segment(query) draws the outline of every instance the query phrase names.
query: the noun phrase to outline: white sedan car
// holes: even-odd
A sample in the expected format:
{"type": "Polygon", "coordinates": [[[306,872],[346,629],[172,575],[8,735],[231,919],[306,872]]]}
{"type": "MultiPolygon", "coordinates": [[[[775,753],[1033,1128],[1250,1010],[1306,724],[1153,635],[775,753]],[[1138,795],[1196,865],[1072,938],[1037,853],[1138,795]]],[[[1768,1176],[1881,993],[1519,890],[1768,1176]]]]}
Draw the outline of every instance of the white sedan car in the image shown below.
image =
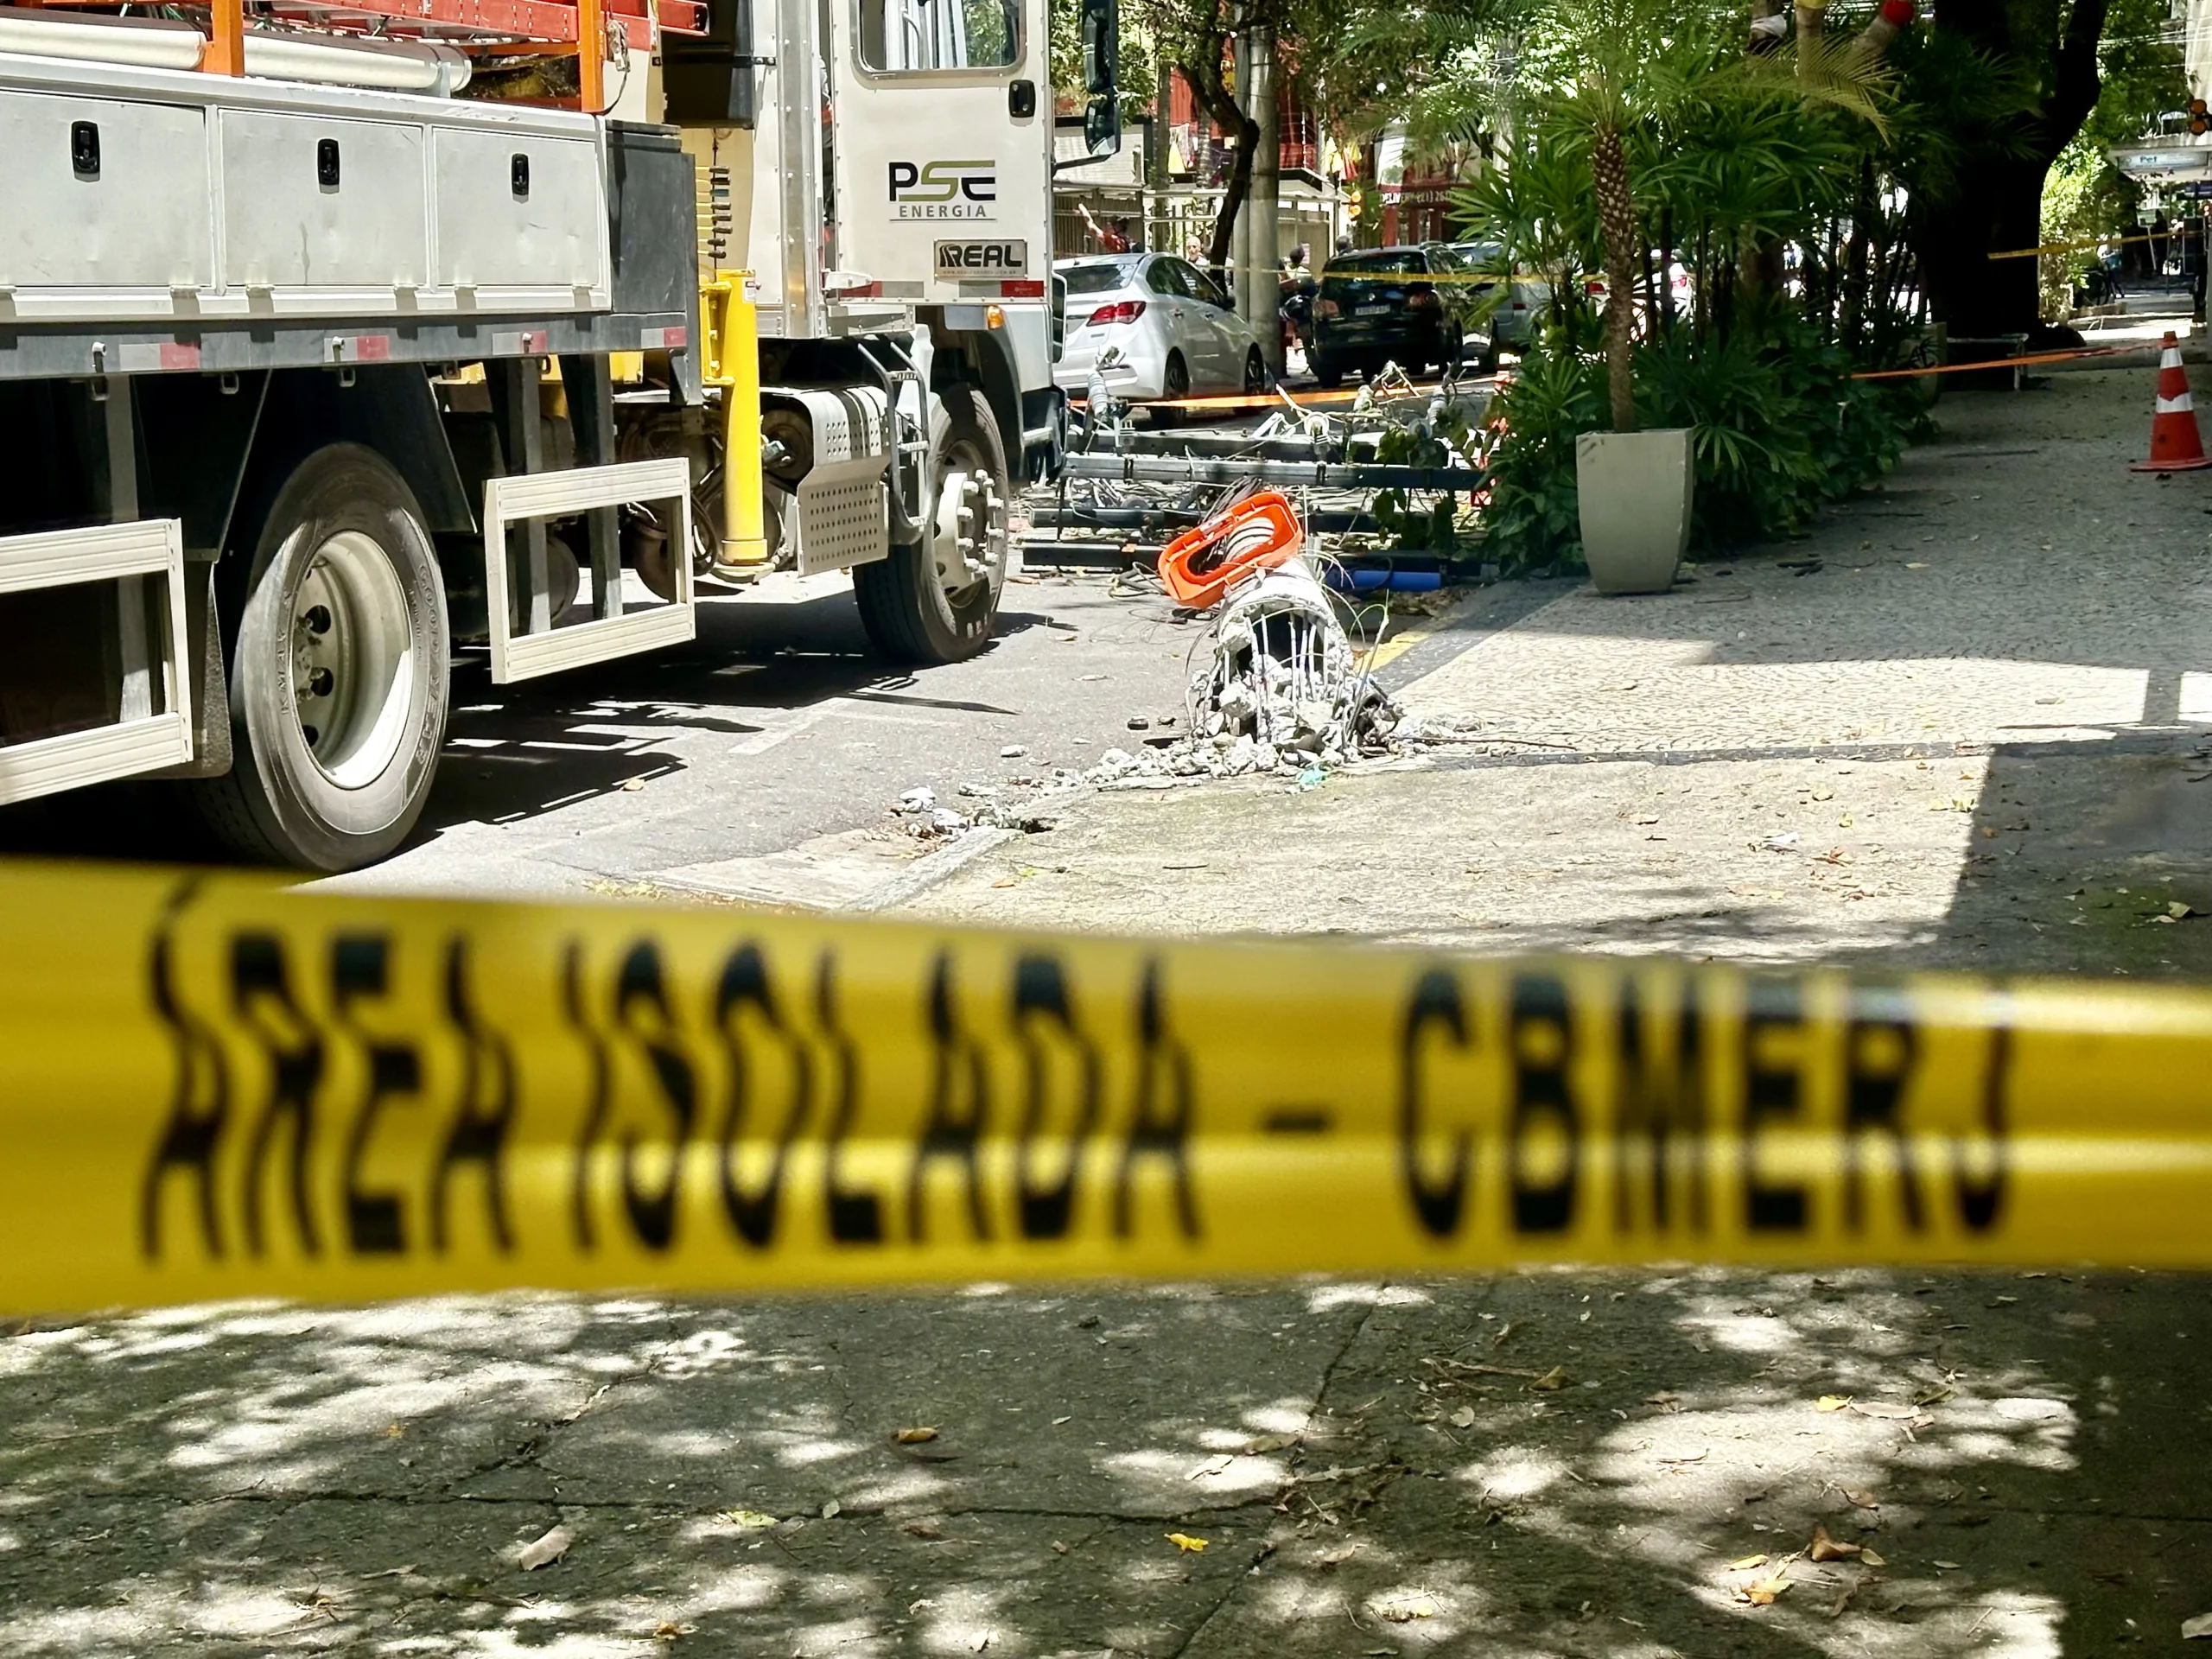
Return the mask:
{"type": "Polygon", "coordinates": [[[1256,391],[1265,386],[1265,362],[1259,339],[1210,276],[1182,258],[1158,252],[1087,256],[1057,262],[1055,270],[1065,283],[1066,326],[1063,356],[1054,370],[1057,385],[1077,395],[1086,392],[1095,374],[1117,398],[1141,400],[1256,391]]]}

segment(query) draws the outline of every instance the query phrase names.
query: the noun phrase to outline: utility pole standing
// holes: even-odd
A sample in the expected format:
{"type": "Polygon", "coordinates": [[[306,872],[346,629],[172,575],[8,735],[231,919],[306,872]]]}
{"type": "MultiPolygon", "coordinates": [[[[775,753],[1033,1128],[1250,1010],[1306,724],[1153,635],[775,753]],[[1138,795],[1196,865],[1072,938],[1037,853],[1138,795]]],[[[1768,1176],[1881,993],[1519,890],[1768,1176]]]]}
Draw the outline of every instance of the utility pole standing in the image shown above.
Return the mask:
{"type": "Polygon", "coordinates": [[[1276,85],[1276,36],[1272,25],[1258,24],[1250,32],[1250,73],[1245,106],[1258,126],[1251,181],[1244,217],[1249,228],[1243,238],[1249,251],[1252,276],[1249,302],[1242,311],[1259,335],[1264,357],[1273,372],[1280,374],[1284,367],[1281,328],[1277,321],[1279,297],[1281,134],[1276,85]]]}

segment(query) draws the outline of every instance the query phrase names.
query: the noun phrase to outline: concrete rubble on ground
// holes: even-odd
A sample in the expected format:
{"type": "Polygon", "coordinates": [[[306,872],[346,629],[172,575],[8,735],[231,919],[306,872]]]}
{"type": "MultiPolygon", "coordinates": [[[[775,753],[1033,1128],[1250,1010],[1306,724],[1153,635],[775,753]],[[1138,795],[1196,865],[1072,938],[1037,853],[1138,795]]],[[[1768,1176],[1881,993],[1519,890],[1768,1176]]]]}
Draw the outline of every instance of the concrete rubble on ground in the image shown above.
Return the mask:
{"type": "MultiPolygon", "coordinates": [[[[1442,747],[1486,742],[1485,721],[1409,714],[1378,684],[1337,613],[1339,604],[1304,558],[1295,558],[1233,589],[1216,614],[1210,637],[1195,652],[1182,715],[1132,715],[1126,722],[1142,744],[1134,750],[1112,747],[1088,768],[1054,766],[1016,772],[1001,782],[967,780],[957,785],[958,807],[940,806],[936,791],[923,786],[906,791],[892,811],[922,838],[950,837],[977,827],[1032,832],[1053,826],[1040,802],[1083,789],[1166,789],[1215,779],[1274,775],[1300,790],[1315,788],[1333,771],[1364,760],[1410,758],[1442,747]]],[[[1001,759],[1026,758],[1023,746],[1007,746],[1001,759]]]]}
{"type": "Polygon", "coordinates": [[[1327,591],[1306,560],[1294,559],[1236,588],[1221,605],[1201,660],[1189,679],[1185,730],[1135,753],[1114,748],[1084,775],[1086,782],[1109,786],[1164,786],[1176,779],[1280,772],[1296,778],[1395,748],[1404,715],[1363,669],[1327,591]]]}

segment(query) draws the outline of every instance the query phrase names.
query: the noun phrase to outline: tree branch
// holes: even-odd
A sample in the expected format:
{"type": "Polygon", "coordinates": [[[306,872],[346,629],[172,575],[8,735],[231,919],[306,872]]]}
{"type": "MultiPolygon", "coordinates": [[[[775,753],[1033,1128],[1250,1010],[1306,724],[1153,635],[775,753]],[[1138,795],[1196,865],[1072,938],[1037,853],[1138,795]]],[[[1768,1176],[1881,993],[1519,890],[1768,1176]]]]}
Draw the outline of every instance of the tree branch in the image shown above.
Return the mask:
{"type": "Polygon", "coordinates": [[[2098,100],[2101,89],[2098,48],[2107,16],[2108,0],[2075,0],[2055,60],[2055,87],[2046,111],[2044,134],[2046,159],[2055,158],[2080,130],[2098,100]]]}

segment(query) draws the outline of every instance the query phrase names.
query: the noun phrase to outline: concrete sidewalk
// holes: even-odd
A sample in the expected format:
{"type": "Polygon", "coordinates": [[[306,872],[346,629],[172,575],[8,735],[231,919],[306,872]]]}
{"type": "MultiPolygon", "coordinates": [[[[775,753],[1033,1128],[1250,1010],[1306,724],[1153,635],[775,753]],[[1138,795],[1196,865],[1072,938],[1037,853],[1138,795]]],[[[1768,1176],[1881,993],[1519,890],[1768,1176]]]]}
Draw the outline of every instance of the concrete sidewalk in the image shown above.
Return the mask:
{"type": "Polygon", "coordinates": [[[920,913],[1005,925],[1378,934],[1453,947],[1684,950],[1758,960],[1854,957],[1897,963],[2179,974],[2212,968],[2212,920],[2158,921],[2177,903],[2212,910],[2212,474],[2159,479],[2127,471],[2147,442],[2151,378],[2139,370],[2056,374],[2043,390],[1947,395],[1942,441],[1911,453],[1878,490],[1834,509],[1804,541],[1700,565],[1669,596],[1605,600],[1582,588],[1478,642],[1402,690],[1414,711],[1466,722],[1470,741],[1432,756],[1339,776],[1303,795],[1273,779],[1088,797],[1062,813],[1059,830],[1005,845],[913,904],[920,913]]]}
{"type": "MultiPolygon", "coordinates": [[[[0,1357],[0,1654],[32,1656],[758,1656],[1382,1659],[1435,1654],[1576,1659],[2100,1656],[2177,1647],[2183,1619],[2212,1611],[2212,1471],[2202,1281],[2128,1274],[1724,1273],[1681,1269],[1424,1281],[712,1302],[499,1297],[346,1312],[228,1306],[17,1328],[0,1357]],[[518,1552],[559,1530],[559,1559],[526,1570],[518,1552]]],[[[1442,945],[1541,946],[2174,976],[2208,966],[2212,906],[2212,477],[2130,475],[2149,417],[2148,374],[2054,375],[2048,391],[1946,397],[1946,435],[1794,546],[1707,565],[1672,596],[1611,601],[1574,591],[1514,620],[1519,591],[1484,594],[1405,657],[1415,707],[1471,721],[1470,741],[1411,766],[1338,776],[1306,795],[1270,781],[1061,798],[1058,828],[995,848],[908,906],[915,913],[1023,926],[1382,934],[1442,945]]]]}

